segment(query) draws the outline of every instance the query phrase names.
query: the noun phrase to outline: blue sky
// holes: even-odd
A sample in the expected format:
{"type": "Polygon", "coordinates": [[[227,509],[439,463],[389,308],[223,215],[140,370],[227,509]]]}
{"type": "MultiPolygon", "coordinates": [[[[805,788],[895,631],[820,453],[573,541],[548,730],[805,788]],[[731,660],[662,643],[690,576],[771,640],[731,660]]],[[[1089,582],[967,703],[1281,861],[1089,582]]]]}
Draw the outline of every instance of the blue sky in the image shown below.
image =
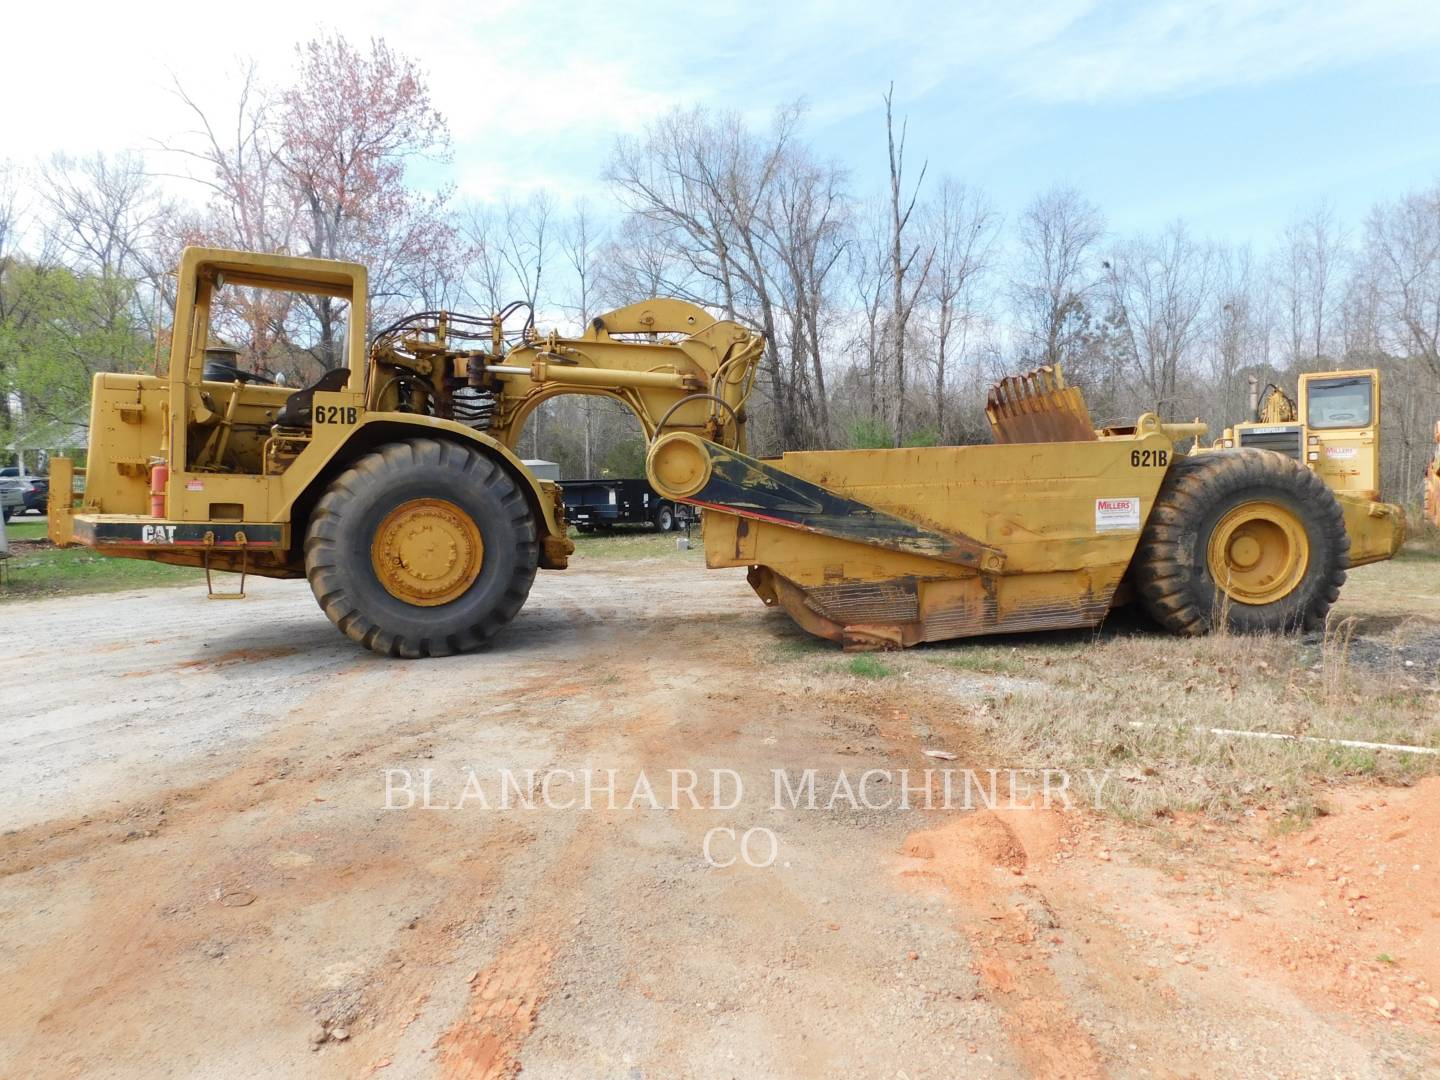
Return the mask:
{"type": "Polygon", "coordinates": [[[950,3],[739,3],[679,5],[618,0],[603,4],[362,0],[344,6],[259,0],[247,6],[152,4],[144,20],[115,4],[24,5],[13,24],[3,76],[7,108],[0,120],[0,155],[23,160],[58,150],[145,148],[184,129],[186,119],[165,87],[169,70],[218,109],[229,94],[237,55],[256,56],[268,77],[283,79],[291,44],[321,29],[337,29],[358,40],[375,34],[423,61],[456,140],[454,162],[438,172],[471,198],[496,198],[537,186],[604,199],[601,174],[613,140],[676,104],[736,110],[760,124],[778,103],[803,97],[809,104],[807,133],[821,152],[849,166],[862,192],[884,183],[882,91],[894,79],[898,109],[909,118],[914,161],[983,187],[1008,217],[1036,191],[1058,182],[1075,184],[1101,206],[1116,232],[1157,228],[1179,215],[1217,239],[1266,245],[1295,211],[1325,199],[1354,228],[1372,203],[1440,178],[1440,76],[1433,60],[1440,45],[1440,0],[1220,0],[1216,2],[1057,0],[950,3]],[[51,42],[67,41],[65,68],[90,78],[55,80],[51,42]]]}

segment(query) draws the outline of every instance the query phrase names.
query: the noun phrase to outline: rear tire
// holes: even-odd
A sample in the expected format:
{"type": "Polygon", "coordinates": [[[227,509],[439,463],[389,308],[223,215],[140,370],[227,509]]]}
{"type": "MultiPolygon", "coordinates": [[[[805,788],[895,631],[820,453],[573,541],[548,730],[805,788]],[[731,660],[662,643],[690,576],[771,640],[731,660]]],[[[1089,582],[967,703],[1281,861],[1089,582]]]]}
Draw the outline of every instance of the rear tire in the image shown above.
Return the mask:
{"type": "Polygon", "coordinates": [[[675,527],[675,517],[674,512],[670,506],[662,504],[656,513],[655,520],[657,531],[662,532],[672,531],[675,527]]]}
{"type": "Polygon", "coordinates": [[[1181,635],[1203,634],[1221,625],[1240,632],[1280,632],[1321,626],[1345,581],[1350,543],[1339,502],[1318,476],[1296,461],[1272,451],[1248,448],[1174,458],[1144,530],[1135,559],[1135,580],[1144,608],[1164,628],[1181,635]]]}
{"type": "Polygon", "coordinates": [[[535,524],[528,504],[510,476],[494,460],[469,447],[441,440],[417,439],[385,445],[357,460],[330,485],[311,515],[305,542],[306,572],[314,594],[328,617],[350,638],[380,654],[410,658],[466,652],[480,648],[519,612],[533,583],[538,560],[535,524]],[[412,571],[391,550],[397,544],[402,554],[415,550],[432,561],[412,571]],[[387,583],[376,568],[394,561],[396,576],[387,583]],[[423,592],[434,581],[433,594],[423,592]]]}

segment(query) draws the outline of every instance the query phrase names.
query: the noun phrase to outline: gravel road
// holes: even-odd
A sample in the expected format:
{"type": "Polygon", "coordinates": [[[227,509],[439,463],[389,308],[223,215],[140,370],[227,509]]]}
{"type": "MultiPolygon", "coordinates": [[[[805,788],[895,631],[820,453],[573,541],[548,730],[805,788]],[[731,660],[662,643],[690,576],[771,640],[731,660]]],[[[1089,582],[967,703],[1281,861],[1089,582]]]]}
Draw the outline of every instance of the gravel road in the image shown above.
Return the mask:
{"type": "Polygon", "coordinates": [[[1342,1011],[1266,961],[1227,926],[1264,929],[1276,888],[1217,856],[1181,875],[1142,833],[1077,811],[903,809],[892,796],[905,774],[943,763],[921,752],[942,747],[959,766],[998,767],[964,722],[965,706],[996,680],[937,668],[934,678],[866,682],[843,667],[783,664],[797,633],[753,598],[740,572],[706,572],[673,559],[598,564],[542,575],[518,623],[486,654],[409,663],[376,658],[343,639],[319,613],[304,583],[255,582],[248,601],[212,604],[195,587],[62,599],[4,607],[0,768],[0,1075],[111,1077],[619,1077],[1419,1076],[1436,1067],[1434,1025],[1342,1011]],[[775,809],[775,769],[796,783],[815,769],[819,806],[775,809]],[[874,809],[832,798],[838,777],[861,782],[874,809]]]}

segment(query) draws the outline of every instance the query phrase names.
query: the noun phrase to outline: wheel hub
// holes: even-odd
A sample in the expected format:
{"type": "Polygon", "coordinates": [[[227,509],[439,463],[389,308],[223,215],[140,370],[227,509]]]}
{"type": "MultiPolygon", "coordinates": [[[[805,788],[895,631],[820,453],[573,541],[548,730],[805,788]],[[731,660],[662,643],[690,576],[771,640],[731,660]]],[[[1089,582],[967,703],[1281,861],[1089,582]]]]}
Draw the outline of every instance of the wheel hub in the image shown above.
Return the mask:
{"type": "Polygon", "coordinates": [[[1255,501],[1233,508],[1220,519],[1211,535],[1207,551],[1208,570],[1216,585],[1233,601],[1256,605],[1273,603],[1288,595],[1298,586],[1308,569],[1309,544],[1303,525],[1289,508],[1267,501],[1255,501]]]}
{"type": "Polygon", "coordinates": [[[421,499],[404,502],[389,513],[377,529],[372,542],[372,564],[379,582],[391,595],[407,603],[422,606],[434,606],[450,602],[465,593],[478,577],[483,561],[483,542],[475,522],[454,504],[441,499],[421,499]]]}

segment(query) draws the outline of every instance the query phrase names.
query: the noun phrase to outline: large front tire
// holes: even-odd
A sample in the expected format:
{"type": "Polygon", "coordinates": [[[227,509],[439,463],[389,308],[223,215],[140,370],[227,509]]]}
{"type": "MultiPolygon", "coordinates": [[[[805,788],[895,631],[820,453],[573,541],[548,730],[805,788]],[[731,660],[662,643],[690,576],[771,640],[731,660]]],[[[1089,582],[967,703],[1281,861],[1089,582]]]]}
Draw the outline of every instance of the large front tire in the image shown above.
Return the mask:
{"type": "Polygon", "coordinates": [[[416,439],[384,445],[361,458],[333,481],[312,512],[305,541],[305,565],[312,590],[327,616],[349,637],[379,654],[411,658],[469,652],[482,646],[519,612],[532,585],[538,561],[536,529],[529,505],[509,475],[492,459],[472,448],[441,440],[416,439]]]}
{"type": "Polygon", "coordinates": [[[1244,449],[1177,457],[1166,477],[1140,541],[1135,563],[1135,579],[1144,608],[1166,629],[1182,635],[1202,634],[1222,625],[1240,632],[1282,632],[1322,625],[1345,580],[1350,544],[1340,504],[1321,479],[1298,462],[1270,450],[1244,449]]]}

